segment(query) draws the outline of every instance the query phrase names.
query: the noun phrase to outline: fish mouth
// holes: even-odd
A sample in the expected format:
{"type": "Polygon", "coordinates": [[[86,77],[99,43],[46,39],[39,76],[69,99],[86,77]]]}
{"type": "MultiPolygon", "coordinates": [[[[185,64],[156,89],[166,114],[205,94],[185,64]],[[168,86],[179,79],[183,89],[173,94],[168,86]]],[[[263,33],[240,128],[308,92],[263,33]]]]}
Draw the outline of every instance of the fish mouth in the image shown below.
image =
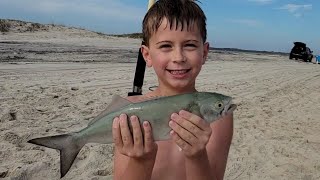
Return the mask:
{"type": "Polygon", "coordinates": [[[226,102],[227,105],[224,107],[225,108],[221,110],[220,115],[223,115],[224,114],[233,112],[237,107],[237,105],[235,104],[233,104],[232,100],[229,100],[227,104],[226,102]]]}
{"type": "Polygon", "coordinates": [[[228,113],[233,112],[237,107],[237,105],[235,104],[231,104],[227,105],[224,109],[223,112],[228,113]]]}

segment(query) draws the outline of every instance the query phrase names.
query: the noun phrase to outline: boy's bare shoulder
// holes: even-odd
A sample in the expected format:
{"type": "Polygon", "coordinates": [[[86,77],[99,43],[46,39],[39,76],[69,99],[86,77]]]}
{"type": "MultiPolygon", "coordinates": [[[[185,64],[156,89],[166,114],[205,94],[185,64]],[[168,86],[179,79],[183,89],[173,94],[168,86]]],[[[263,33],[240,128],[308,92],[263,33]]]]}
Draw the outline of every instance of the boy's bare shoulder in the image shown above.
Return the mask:
{"type": "Polygon", "coordinates": [[[148,93],[147,93],[143,95],[130,96],[126,97],[126,99],[134,103],[140,102],[156,98],[159,96],[155,95],[155,93],[150,92],[148,93]]]}
{"type": "Polygon", "coordinates": [[[139,96],[143,96],[141,95],[137,96],[130,96],[126,97],[126,99],[134,103],[137,102],[139,102],[139,98],[140,99],[142,98],[139,96]]]}

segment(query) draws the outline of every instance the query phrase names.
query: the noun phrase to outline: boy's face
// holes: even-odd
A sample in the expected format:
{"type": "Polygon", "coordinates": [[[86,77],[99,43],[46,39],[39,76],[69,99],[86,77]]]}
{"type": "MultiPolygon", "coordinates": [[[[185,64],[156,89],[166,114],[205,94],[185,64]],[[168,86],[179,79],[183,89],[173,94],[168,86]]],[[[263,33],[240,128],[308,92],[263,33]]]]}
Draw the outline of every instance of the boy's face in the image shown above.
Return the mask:
{"type": "Polygon", "coordinates": [[[200,32],[196,25],[190,25],[189,29],[186,28],[187,26],[185,22],[183,31],[181,31],[181,24],[178,25],[177,29],[175,24],[171,29],[166,18],[165,18],[156,32],[151,35],[149,42],[149,46],[142,46],[142,53],[146,61],[148,67],[154,66],[153,67],[158,77],[160,88],[164,87],[173,90],[177,90],[183,92],[195,91],[195,80],[200,71],[202,66],[205,62],[208,52],[209,44],[203,42],[200,32]]]}

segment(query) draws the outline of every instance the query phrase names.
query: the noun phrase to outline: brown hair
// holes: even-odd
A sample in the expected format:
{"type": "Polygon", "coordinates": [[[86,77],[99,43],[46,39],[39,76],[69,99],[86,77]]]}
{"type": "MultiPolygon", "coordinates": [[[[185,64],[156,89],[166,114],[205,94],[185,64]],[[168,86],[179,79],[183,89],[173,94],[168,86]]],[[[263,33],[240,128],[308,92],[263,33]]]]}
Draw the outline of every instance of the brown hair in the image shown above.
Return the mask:
{"type": "Polygon", "coordinates": [[[181,24],[181,32],[184,28],[185,21],[188,29],[193,26],[194,22],[198,27],[204,43],[207,37],[206,22],[206,17],[204,13],[200,7],[192,0],[158,0],[149,10],[145,16],[143,22],[142,27],[143,39],[144,43],[148,46],[151,35],[156,32],[161,24],[163,19],[166,18],[170,25],[170,30],[175,24],[177,29],[179,24],[181,24]]]}

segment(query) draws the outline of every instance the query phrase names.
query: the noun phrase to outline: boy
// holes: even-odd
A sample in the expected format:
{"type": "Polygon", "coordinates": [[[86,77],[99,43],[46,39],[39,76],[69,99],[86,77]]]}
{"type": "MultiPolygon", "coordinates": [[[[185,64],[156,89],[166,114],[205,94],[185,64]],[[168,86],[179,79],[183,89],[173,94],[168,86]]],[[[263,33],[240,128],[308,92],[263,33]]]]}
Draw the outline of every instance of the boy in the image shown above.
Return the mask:
{"type": "MultiPolygon", "coordinates": [[[[219,179],[223,179],[229,150],[233,133],[233,117],[232,113],[225,116],[220,120],[210,124],[196,115],[190,113],[183,110],[171,115],[171,119],[168,125],[173,129],[170,133],[171,139],[166,141],[162,141],[154,142],[152,135],[152,128],[148,122],[143,122],[141,128],[137,116],[127,117],[124,113],[114,119],[113,128],[113,136],[115,144],[114,165],[114,180],[150,180],[148,179],[156,180],[179,180],[186,179],[190,180],[219,179]],[[127,118],[132,122],[133,132],[131,136],[128,126],[127,118]]],[[[194,2],[190,0],[158,0],[151,8],[146,15],[143,21],[143,39],[145,43],[142,47],[141,51],[148,67],[153,67],[158,78],[158,87],[153,91],[141,96],[131,96],[126,99],[136,102],[150,98],[160,96],[167,96],[185,93],[196,92],[195,85],[195,81],[207,57],[209,49],[209,45],[206,41],[206,18],[200,7],[194,2]]]]}

